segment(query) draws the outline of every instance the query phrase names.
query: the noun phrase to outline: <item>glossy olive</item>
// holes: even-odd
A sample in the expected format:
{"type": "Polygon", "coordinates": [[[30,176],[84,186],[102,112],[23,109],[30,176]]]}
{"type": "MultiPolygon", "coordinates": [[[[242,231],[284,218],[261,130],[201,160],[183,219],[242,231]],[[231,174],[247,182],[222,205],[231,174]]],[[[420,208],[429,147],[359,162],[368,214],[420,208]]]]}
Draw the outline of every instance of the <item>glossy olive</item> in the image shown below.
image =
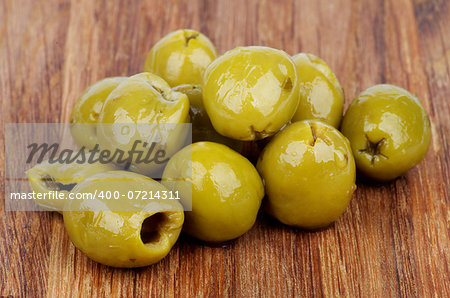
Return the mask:
{"type": "Polygon", "coordinates": [[[115,89],[127,77],[112,77],[110,78],[106,78],[95,83],[87,88],[77,100],[73,108],[71,116],[71,133],[77,145],[81,147],[84,146],[87,148],[92,149],[97,144],[96,129],[95,123],[97,123],[104,102],[113,89],[115,89]]]}
{"type": "Polygon", "coordinates": [[[362,92],[350,105],[343,119],[341,130],[350,141],[358,170],[367,177],[381,181],[391,180],[404,174],[424,158],[429,147],[431,136],[430,121],[419,99],[404,89],[393,85],[382,84],[371,87],[362,92]]]}
{"type": "MultiPolygon", "coordinates": [[[[168,84],[159,76],[149,73],[140,73],[126,79],[113,90],[106,100],[101,111],[97,128],[97,136],[101,148],[114,152],[117,148],[128,153],[138,141],[136,149],[148,153],[152,143],[156,143],[163,151],[167,159],[182,146],[187,134],[184,126],[177,124],[189,122],[189,101],[187,95],[172,90],[168,84]]],[[[139,155],[133,154],[131,164],[133,171],[149,175],[161,169],[162,164],[138,162],[139,155]]]]}
{"type": "Polygon", "coordinates": [[[264,180],[267,197],[266,206],[267,211],[281,222],[288,225],[308,229],[313,229],[327,226],[336,220],[345,210],[356,187],[355,182],[355,164],[349,142],[337,129],[315,120],[296,122],[289,125],[273,138],[263,151],[258,160],[257,168],[264,180]]]}
{"type": "Polygon", "coordinates": [[[238,152],[243,153],[244,147],[243,142],[225,137],[216,132],[212,125],[210,120],[203,106],[201,86],[193,85],[180,85],[173,88],[173,90],[184,93],[188,96],[190,103],[190,117],[192,125],[192,143],[203,141],[208,141],[220,143],[228,146],[238,152]]]}
{"type": "Polygon", "coordinates": [[[167,189],[159,183],[145,176],[125,171],[111,171],[92,176],[84,180],[73,189],[73,194],[97,194],[97,199],[73,200],[69,201],[63,213],[65,227],[72,242],[90,258],[100,263],[115,267],[140,267],[150,265],[159,261],[167,255],[176,241],[182,228],[184,216],[181,204],[175,200],[144,200],[136,199],[136,193],[153,191],[153,195],[159,192],[167,191],[167,189]],[[126,197],[108,199],[100,196],[101,191],[113,193],[117,192],[126,197]],[[129,199],[128,193],[133,191],[134,199],[129,199]]]}
{"type": "Polygon", "coordinates": [[[189,99],[191,107],[197,110],[204,110],[202,99],[202,92],[201,85],[197,85],[183,84],[184,85],[179,85],[175,87],[173,87],[173,90],[179,92],[183,93],[187,95],[189,99]]]}
{"type": "Polygon", "coordinates": [[[291,57],[282,51],[266,47],[251,46],[253,47],[239,47],[226,53],[212,62],[205,71],[203,86],[203,102],[212,124],[217,132],[227,137],[239,140],[253,140],[265,138],[274,134],[292,118],[298,106],[299,101],[298,94],[298,79],[296,67],[291,57]]]}
{"type": "Polygon", "coordinates": [[[316,119],[338,128],[341,121],[344,101],[344,95],[343,90],[336,77],[327,64],[321,59],[311,54],[301,53],[293,57],[295,63],[298,71],[299,91],[300,102],[296,112],[292,119],[293,122],[298,121],[316,119]]]}
{"type": "Polygon", "coordinates": [[[144,71],[153,73],[158,75],[168,82],[170,86],[174,87],[180,85],[186,84],[193,85],[200,85],[202,81],[202,75],[208,65],[216,58],[217,54],[215,47],[209,39],[201,33],[193,30],[185,29],[178,30],[167,35],[157,42],[150,51],[145,62],[144,71]]]}
{"type": "Polygon", "coordinates": [[[179,191],[184,207],[192,206],[192,211],[186,211],[184,231],[195,238],[209,242],[220,242],[237,238],[249,230],[254,224],[264,193],[263,185],[260,176],[252,164],[241,155],[223,145],[210,142],[200,142],[184,148],[171,158],[164,172],[162,182],[169,189],[179,191]],[[188,202],[191,197],[193,202],[188,202]]]}
{"type": "Polygon", "coordinates": [[[57,191],[64,194],[64,199],[46,199],[34,200],[41,207],[47,210],[54,211],[62,211],[67,200],[67,196],[71,189],[73,188],[83,180],[92,175],[99,173],[115,170],[117,168],[111,163],[106,163],[104,164],[99,162],[91,163],[78,163],[74,162],[69,164],[51,163],[48,160],[34,166],[26,172],[32,189],[35,193],[47,193],[51,191],[57,191]]]}

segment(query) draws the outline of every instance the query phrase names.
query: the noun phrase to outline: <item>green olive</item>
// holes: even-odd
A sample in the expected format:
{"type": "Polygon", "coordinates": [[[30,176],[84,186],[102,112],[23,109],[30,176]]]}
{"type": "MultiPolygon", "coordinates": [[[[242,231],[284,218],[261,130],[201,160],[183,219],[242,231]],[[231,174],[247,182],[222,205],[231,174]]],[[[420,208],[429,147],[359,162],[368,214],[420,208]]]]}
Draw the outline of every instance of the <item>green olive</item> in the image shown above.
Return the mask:
{"type": "Polygon", "coordinates": [[[311,54],[301,53],[293,57],[295,63],[298,70],[299,80],[299,92],[300,100],[298,108],[291,121],[311,120],[316,119],[338,128],[341,121],[344,101],[344,95],[343,90],[336,77],[327,64],[321,59],[311,54]]]}
{"type": "Polygon", "coordinates": [[[202,75],[208,65],[216,58],[217,54],[215,47],[209,39],[201,33],[193,30],[184,29],[178,30],[167,35],[157,42],[150,51],[145,62],[144,71],[153,73],[158,75],[168,82],[170,86],[174,87],[180,85],[186,84],[193,85],[200,85],[202,81],[202,75]]]}
{"type": "Polygon", "coordinates": [[[264,180],[267,197],[266,206],[267,211],[281,222],[288,225],[308,229],[313,229],[325,227],[335,221],[345,210],[356,187],[355,182],[355,164],[349,142],[338,130],[333,127],[315,120],[295,122],[291,124],[274,137],[264,149],[258,160],[257,168],[264,180]]]}
{"type": "Polygon", "coordinates": [[[362,92],[350,105],[344,117],[341,128],[342,132],[350,141],[358,170],[367,177],[380,181],[386,181],[394,179],[404,174],[423,159],[427,152],[431,140],[430,121],[419,99],[404,89],[391,85],[384,84],[371,87],[362,92]]]}
{"type": "MultiPolygon", "coordinates": [[[[106,100],[101,111],[97,128],[97,136],[101,148],[113,152],[118,149],[128,153],[136,145],[136,149],[145,153],[149,152],[153,142],[158,145],[155,152],[159,150],[165,154],[163,159],[171,157],[182,146],[187,134],[185,126],[177,124],[189,122],[189,101],[187,95],[172,90],[164,80],[156,75],[149,73],[140,73],[126,79],[113,90],[106,100]]],[[[143,158],[135,154],[130,157],[133,171],[148,175],[160,170],[165,164],[138,162],[143,158]]]]}
{"type": "Polygon", "coordinates": [[[64,194],[64,199],[50,199],[34,200],[41,207],[47,210],[54,211],[62,211],[67,200],[67,195],[75,186],[88,177],[98,173],[110,171],[116,169],[114,165],[110,163],[102,163],[98,161],[94,163],[85,162],[80,164],[75,162],[69,164],[51,163],[48,160],[34,166],[26,172],[32,189],[35,193],[48,193],[51,191],[57,191],[64,194]]]}
{"type": "Polygon", "coordinates": [[[190,103],[190,117],[192,125],[192,143],[203,141],[208,141],[220,143],[228,146],[239,153],[243,153],[245,145],[240,141],[228,138],[221,135],[215,131],[207,114],[203,106],[201,86],[193,85],[180,85],[173,88],[173,90],[184,93],[188,96],[190,103]]]}
{"type": "Polygon", "coordinates": [[[200,110],[204,111],[204,109],[202,99],[202,92],[201,85],[197,85],[183,84],[184,85],[179,85],[173,88],[174,91],[180,92],[186,94],[188,97],[190,102],[191,108],[193,108],[196,110],[200,110]]]}
{"type": "Polygon", "coordinates": [[[239,237],[249,230],[254,224],[264,193],[263,185],[261,179],[253,165],[244,157],[224,145],[210,142],[199,142],[184,148],[173,156],[168,163],[163,175],[162,183],[170,190],[179,191],[182,202],[187,210],[192,206],[192,211],[186,211],[184,231],[197,239],[208,242],[220,242],[229,240],[239,237]]]}
{"type": "Polygon", "coordinates": [[[175,200],[150,200],[130,199],[128,193],[132,192],[135,199],[138,193],[153,191],[153,197],[156,193],[167,192],[166,188],[159,183],[145,176],[125,171],[112,171],[92,176],[84,180],[73,189],[73,194],[96,194],[100,196],[101,191],[126,195],[117,199],[109,199],[101,198],[80,200],[76,199],[69,201],[63,213],[65,227],[74,245],[95,261],[112,267],[140,267],[153,264],[161,260],[167,255],[178,238],[183,224],[184,216],[181,204],[175,200]]]}
{"type": "Polygon", "coordinates": [[[208,65],[216,58],[217,54],[216,49],[208,38],[199,32],[185,29],[173,32],[163,38],[152,48],[147,57],[144,70],[161,76],[164,79],[172,86],[174,91],[181,92],[188,96],[190,103],[190,114],[192,122],[192,142],[208,139],[219,140],[226,143],[228,140],[222,137],[213,130],[206,112],[203,107],[201,86],[203,73],[208,65]]]}
{"type": "Polygon", "coordinates": [[[291,57],[282,51],[266,47],[253,47],[240,47],[229,51],[212,62],[205,71],[203,86],[203,102],[212,124],[217,132],[225,136],[233,139],[250,141],[265,138],[274,134],[282,128],[293,116],[298,106],[299,101],[298,94],[298,79],[296,67],[291,57]]]}
{"type": "Polygon", "coordinates": [[[91,149],[97,144],[96,127],[94,124],[97,123],[104,102],[108,96],[126,77],[113,77],[109,78],[106,78],[95,83],[87,88],[78,99],[73,108],[71,116],[71,133],[77,145],[81,147],[84,146],[89,149],[91,149]]]}

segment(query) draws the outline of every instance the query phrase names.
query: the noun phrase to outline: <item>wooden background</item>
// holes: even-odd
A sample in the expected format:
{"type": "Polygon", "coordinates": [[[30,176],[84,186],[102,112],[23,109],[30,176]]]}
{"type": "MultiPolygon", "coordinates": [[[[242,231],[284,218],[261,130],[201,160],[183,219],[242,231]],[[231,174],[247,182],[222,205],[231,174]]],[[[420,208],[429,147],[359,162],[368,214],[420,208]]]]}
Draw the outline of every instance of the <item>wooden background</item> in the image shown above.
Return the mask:
{"type": "MultiPolygon", "coordinates": [[[[0,163],[4,166],[4,122],[52,122],[67,121],[73,104],[80,92],[93,82],[106,76],[131,75],[142,71],[146,53],[156,41],[170,31],[184,27],[198,29],[210,37],[221,53],[239,45],[265,45],[283,49],[292,55],[300,51],[315,53],[325,59],[336,73],[346,92],[346,104],[365,88],[378,83],[391,83],[404,87],[420,97],[431,117],[433,140],[425,161],[397,181],[379,186],[358,184],[358,189],[346,213],[329,229],[313,233],[298,231],[281,225],[262,215],[253,229],[243,237],[225,247],[208,247],[182,237],[167,258],[157,265],[135,270],[113,269],[94,263],[74,248],[64,230],[60,214],[45,212],[5,212],[3,201],[0,206],[0,294],[32,296],[113,295],[240,296],[366,296],[450,297],[449,262],[449,217],[450,45],[450,1],[407,0],[241,1],[188,1],[184,2],[146,1],[0,1],[0,95],[1,99],[0,146],[0,163]]],[[[0,177],[3,198],[4,177],[0,177]]]]}

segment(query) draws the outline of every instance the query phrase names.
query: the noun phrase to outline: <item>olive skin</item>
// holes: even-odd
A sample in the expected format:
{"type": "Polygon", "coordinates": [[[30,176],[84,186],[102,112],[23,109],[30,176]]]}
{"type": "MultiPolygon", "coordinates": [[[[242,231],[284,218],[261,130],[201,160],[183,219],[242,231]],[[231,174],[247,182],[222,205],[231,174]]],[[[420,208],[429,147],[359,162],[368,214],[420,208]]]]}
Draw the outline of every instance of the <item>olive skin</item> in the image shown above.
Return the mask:
{"type": "Polygon", "coordinates": [[[242,153],[244,145],[241,141],[228,138],[221,135],[215,131],[207,114],[203,106],[201,88],[193,85],[180,85],[173,88],[173,90],[184,93],[188,96],[190,103],[190,117],[192,125],[192,143],[203,141],[208,141],[220,143],[226,145],[236,151],[242,153]]]}
{"type": "Polygon", "coordinates": [[[126,77],[109,77],[101,80],[93,84],[83,91],[82,95],[77,100],[73,108],[71,116],[71,126],[70,126],[72,135],[76,143],[80,147],[85,146],[86,148],[91,149],[97,144],[96,129],[95,123],[97,123],[104,102],[108,96],[126,77]]]}
{"type": "Polygon", "coordinates": [[[184,85],[179,85],[175,87],[173,87],[173,90],[179,92],[186,94],[188,96],[191,108],[195,108],[193,109],[198,110],[204,111],[204,109],[202,99],[202,91],[201,86],[197,85],[183,84],[184,85]]]}
{"type": "Polygon", "coordinates": [[[250,47],[239,47],[229,51],[212,62],[205,71],[203,83],[203,103],[213,126],[218,133],[227,137],[244,141],[251,141],[266,138],[278,132],[293,116],[298,106],[299,101],[298,94],[298,77],[295,65],[291,57],[282,51],[266,47],[252,46],[250,47]]]}
{"type": "MultiPolygon", "coordinates": [[[[63,213],[64,224],[70,238],[75,246],[95,261],[108,266],[129,268],[147,266],[158,262],[168,254],[178,238],[183,224],[184,216],[181,204],[175,200],[132,200],[122,197],[117,200],[113,199],[108,200],[102,199],[71,200],[63,213]]],[[[145,176],[125,171],[112,171],[91,176],[73,189],[73,193],[93,193],[103,191],[119,192],[126,195],[130,191],[167,191],[167,189],[159,183],[145,176]]]]}
{"type": "Polygon", "coordinates": [[[311,54],[301,53],[292,57],[295,63],[298,71],[299,85],[299,94],[300,100],[298,108],[292,119],[292,122],[304,120],[319,120],[338,129],[342,118],[344,99],[344,93],[342,88],[336,77],[327,64],[321,59],[311,54]]]}
{"type": "Polygon", "coordinates": [[[257,168],[265,183],[266,196],[266,211],[280,221],[287,225],[307,229],[314,229],[326,227],[335,221],[345,210],[356,187],[355,182],[355,164],[349,142],[338,130],[333,127],[315,120],[295,122],[289,125],[274,137],[264,149],[257,163],[257,168]]]}
{"type": "Polygon", "coordinates": [[[362,92],[350,105],[344,117],[341,128],[342,133],[350,140],[358,171],[368,178],[379,181],[387,181],[397,178],[419,163],[426,155],[431,139],[430,121],[419,99],[404,89],[393,85],[381,84],[369,88],[362,92]]]}
{"type": "Polygon", "coordinates": [[[171,158],[164,172],[162,182],[168,189],[179,191],[185,210],[185,224],[183,230],[188,234],[200,240],[207,242],[222,242],[237,238],[249,230],[254,225],[264,192],[262,181],[258,173],[254,167],[248,160],[225,145],[209,142],[198,142],[184,148],[171,158]],[[189,200],[192,196],[192,211],[188,211],[189,200]]]}
{"type": "MultiPolygon", "coordinates": [[[[51,191],[58,191],[64,194],[66,199],[71,189],[88,177],[98,173],[114,170],[117,168],[111,163],[102,163],[98,162],[92,163],[85,162],[80,164],[75,162],[68,164],[50,163],[48,160],[34,166],[26,172],[32,189],[35,193],[47,193],[51,191]]],[[[43,208],[50,211],[63,211],[67,199],[61,200],[34,200],[38,205],[43,208]]]]}
{"type": "Polygon", "coordinates": [[[134,75],[122,82],[110,93],[105,102],[101,111],[98,121],[102,123],[185,123],[189,121],[189,100],[187,95],[172,90],[168,84],[160,77],[151,73],[146,72],[134,75]]]}
{"type": "MultiPolygon", "coordinates": [[[[97,137],[101,148],[113,152],[117,149],[129,152],[137,141],[142,142],[135,148],[144,152],[148,152],[151,143],[156,143],[163,149],[165,157],[169,157],[179,150],[187,136],[186,127],[180,124],[189,122],[189,100],[187,95],[172,90],[166,81],[154,74],[144,72],[127,78],[112,91],[104,103],[97,126],[97,137]]],[[[139,157],[135,153],[132,157],[130,169],[149,176],[161,170],[164,164],[137,162],[139,157]]]]}
{"type": "Polygon", "coordinates": [[[180,85],[186,84],[193,85],[200,85],[202,81],[202,77],[203,73],[209,64],[216,58],[217,54],[215,47],[209,39],[201,33],[194,30],[184,29],[175,31],[167,35],[157,42],[149,52],[145,62],[144,71],[153,73],[161,77],[168,82],[170,86],[174,87],[180,85]]]}
{"type": "MultiPolygon", "coordinates": [[[[217,56],[217,52],[211,41],[203,34],[194,30],[184,29],[170,33],[155,44],[148,54],[145,64],[144,70],[158,75],[167,81],[174,91],[182,92],[188,96],[191,108],[190,113],[192,124],[193,142],[207,139],[211,137],[214,139],[221,139],[220,135],[213,130],[208,117],[203,107],[201,86],[204,72],[207,67],[217,56]]],[[[224,137],[223,142],[227,141],[224,137]]]]}

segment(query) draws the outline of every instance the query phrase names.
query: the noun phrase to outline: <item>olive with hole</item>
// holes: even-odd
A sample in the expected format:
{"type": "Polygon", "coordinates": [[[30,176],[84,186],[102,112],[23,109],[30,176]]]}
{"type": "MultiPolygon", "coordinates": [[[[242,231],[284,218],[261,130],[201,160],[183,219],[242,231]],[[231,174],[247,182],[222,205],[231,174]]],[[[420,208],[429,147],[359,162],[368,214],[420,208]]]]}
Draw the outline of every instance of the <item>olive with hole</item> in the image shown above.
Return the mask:
{"type": "Polygon", "coordinates": [[[267,212],[286,225],[307,229],[314,229],[326,227],[335,221],[345,211],[356,188],[355,181],[355,164],[349,142],[338,130],[331,126],[315,120],[293,122],[275,136],[263,150],[257,164],[257,168],[264,181],[267,198],[265,205],[267,212]]]}
{"type": "Polygon", "coordinates": [[[168,254],[177,240],[183,225],[184,217],[182,206],[177,200],[157,199],[157,193],[160,198],[169,192],[163,185],[143,175],[125,171],[111,171],[94,175],[84,180],[72,190],[73,195],[81,194],[85,197],[89,194],[96,195],[96,199],[78,199],[69,201],[63,213],[65,227],[70,238],[76,247],[82,251],[90,258],[102,264],[115,267],[140,267],[150,265],[160,261],[168,254]],[[108,193],[113,197],[107,198],[108,193]],[[151,195],[154,199],[148,199],[151,195]]]}
{"type": "Polygon", "coordinates": [[[350,140],[358,171],[367,177],[379,181],[389,181],[402,175],[420,162],[426,155],[431,139],[430,121],[427,114],[418,98],[406,90],[393,85],[381,84],[369,88],[362,92],[350,105],[344,117],[341,128],[342,133],[350,140]]]}
{"type": "Polygon", "coordinates": [[[32,189],[34,192],[43,194],[52,191],[57,191],[63,194],[64,199],[40,199],[34,201],[41,207],[50,211],[62,211],[67,200],[67,195],[75,186],[88,177],[98,173],[110,171],[116,169],[115,165],[111,163],[100,163],[96,157],[96,162],[92,163],[85,162],[81,163],[74,162],[69,164],[51,163],[47,160],[41,163],[37,164],[26,172],[32,189]]]}

